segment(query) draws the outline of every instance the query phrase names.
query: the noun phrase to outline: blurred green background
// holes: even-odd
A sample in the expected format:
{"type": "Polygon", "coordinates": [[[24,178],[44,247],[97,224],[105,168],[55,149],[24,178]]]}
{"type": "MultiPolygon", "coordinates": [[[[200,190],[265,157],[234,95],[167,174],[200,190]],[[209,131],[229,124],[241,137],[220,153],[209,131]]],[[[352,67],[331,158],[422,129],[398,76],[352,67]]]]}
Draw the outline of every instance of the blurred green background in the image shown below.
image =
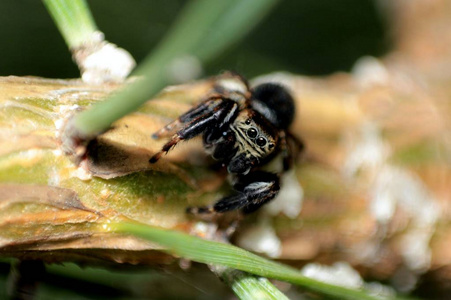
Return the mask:
{"type": "MultiPolygon", "coordinates": [[[[246,38],[224,52],[214,61],[205,66],[205,75],[212,75],[224,70],[235,70],[249,77],[281,70],[310,75],[322,75],[341,70],[349,70],[355,60],[364,55],[381,56],[389,50],[390,43],[383,19],[375,1],[367,0],[285,0],[280,2],[271,13],[246,38]]],[[[54,78],[71,78],[78,77],[79,73],[63,40],[41,1],[33,0],[1,0],[0,5],[0,72],[0,76],[15,75],[30,75],[54,78]]],[[[156,45],[167,31],[180,10],[187,1],[176,0],[92,0],[88,2],[98,26],[105,33],[106,39],[128,50],[139,63],[156,45]]]]}

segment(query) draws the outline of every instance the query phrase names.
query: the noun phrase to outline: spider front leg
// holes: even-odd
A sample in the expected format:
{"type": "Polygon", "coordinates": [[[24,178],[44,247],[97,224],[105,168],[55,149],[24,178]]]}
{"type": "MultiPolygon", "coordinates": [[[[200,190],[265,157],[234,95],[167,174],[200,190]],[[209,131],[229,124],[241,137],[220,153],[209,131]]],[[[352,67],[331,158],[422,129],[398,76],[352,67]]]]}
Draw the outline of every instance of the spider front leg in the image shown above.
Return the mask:
{"type": "Polygon", "coordinates": [[[195,118],[175,134],[172,137],[162,148],[160,151],[153,155],[149,161],[150,163],[154,163],[158,161],[164,153],[166,153],[178,143],[183,140],[188,140],[205,132],[208,128],[215,127],[221,128],[233,121],[233,118],[238,111],[238,104],[231,100],[222,100],[222,102],[215,107],[212,111],[208,110],[205,114],[195,118]]]}
{"type": "Polygon", "coordinates": [[[256,171],[244,176],[237,176],[237,182],[234,186],[234,189],[237,190],[237,194],[223,198],[214,204],[214,205],[202,207],[188,207],[186,212],[194,214],[213,213],[221,213],[234,210],[242,209],[243,213],[247,214],[256,211],[263,205],[272,200],[278,193],[280,189],[279,181],[279,176],[273,173],[261,171],[256,171]]]}
{"type": "Polygon", "coordinates": [[[191,109],[172,122],[167,125],[156,132],[152,134],[152,138],[157,139],[168,136],[173,133],[174,129],[179,127],[184,124],[188,123],[201,116],[213,111],[220,104],[222,99],[220,95],[215,94],[211,96],[206,100],[201,103],[197,106],[191,109]]]}

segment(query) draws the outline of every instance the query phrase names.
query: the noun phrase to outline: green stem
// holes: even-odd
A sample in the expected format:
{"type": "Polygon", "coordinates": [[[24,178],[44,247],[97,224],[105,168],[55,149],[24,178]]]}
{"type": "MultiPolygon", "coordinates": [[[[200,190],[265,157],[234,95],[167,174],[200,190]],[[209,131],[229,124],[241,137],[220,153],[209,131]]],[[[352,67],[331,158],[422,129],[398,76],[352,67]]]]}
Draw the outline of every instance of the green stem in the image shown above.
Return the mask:
{"type": "Polygon", "coordinates": [[[135,75],[145,75],[145,78],[136,81],[117,93],[113,94],[107,101],[97,104],[90,109],[79,114],[74,120],[75,129],[81,137],[88,139],[108,129],[111,124],[118,119],[135,110],[167,85],[172,82],[167,69],[171,62],[178,57],[186,55],[192,55],[192,50],[207,33],[214,21],[228,5],[230,5],[228,1],[221,1],[199,0],[190,2],[181,14],[173,28],[158,48],[149,56],[144,61],[135,71],[135,75]]]}
{"type": "Polygon", "coordinates": [[[251,299],[285,300],[289,299],[268,280],[269,279],[254,276],[250,274],[236,270],[228,268],[221,272],[221,277],[227,285],[229,285],[237,296],[241,299],[251,299]]]}
{"type": "Polygon", "coordinates": [[[201,42],[196,50],[196,52],[201,59],[205,62],[211,61],[219,53],[243,38],[245,36],[272,10],[279,1],[280,0],[248,0],[244,1],[235,1],[235,5],[229,7],[229,9],[221,15],[215,23],[216,30],[211,31],[207,37],[201,42]]]}
{"type": "Polygon", "coordinates": [[[258,13],[267,12],[275,0],[264,0],[260,1],[252,0],[253,5],[242,5],[243,1],[237,0],[224,1],[196,0],[190,2],[184,9],[171,30],[157,48],[144,61],[135,71],[134,75],[144,75],[146,79],[138,80],[126,88],[110,96],[107,101],[97,104],[90,109],[79,114],[74,120],[74,128],[81,138],[89,139],[108,129],[113,122],[136,109],[167,85],[174,83],[175,79],[170,74],[169,69],[171,65],[177,58],[192,57],[199,59],[199,64],[204,59],[215,57],[231,43],[221,39],[217,32],[227,33],[224,38],[233,41],[247,33],[246,15],[251,15],[251,24],[255,24],[259,20],[258,13]],[[239,25],[233,25],[235,19],[229,19],[239,15],[239,25]],[[222,18],[223,14],[231,16],[222,18]],[[211,50],[201,50],[205,48],[211,48],[211,50]],[[217,22],[218,18],[222,21],[217,22]]]}
{"type": "Polygon", "coordinates": [[[89,8],[85,0],[42,0],[61,33],[69,48],[76,48],[92,38],[94,32],[98,31],[97,27],[90,12],[89,8]]]}
{"type": "MultiPolygon", "coordinates": [[[[202,41],[211,31],[221,29],[212,27],[214,23],[228,8],[234,4],[237,0],[226,1],[194,0],[189,3],[180,14],[170,31],[159,45],[144,61],[136,70],[134,74],[147,76],[149,71],[154,67],[161,65],[166,66],[177,57],[188,55],[198,56],[194,51],[202,45],[202,41]]],[[[206,47],[210,47],[210,45],[203,45],[206,47]]]]}
{"type": "Polygon", "coordinates": [[[90,109],[82,112],[77,115],[74,120],[74,128],[77,134],[84,139],[90,139],[103,132],[108,129],[113,122],[134,111],[145,102],[148,100],[149,95],[154,95],[166,86],[167,81],[165,77],[158,74],[159,72],[154,69],[154,72],[148,74],[145,79],[141,78],[118,92],[110,96],[107,101],[101,102],[97,104],[90,109]]]}
{"type": "Polygon", "coordinates": [[[362,290],[356,290],[329,284],[311,279],[302,275],[298,270],[266,259],[234,246],[211,241],[205,240],[182,233],[133,223],[116,223],[109,226],[112,230],[137,236],[156,243],[168,248],[167,252],[198,262],[229,267],[257,275],[280,280],[295,284],[300,286],[307,290],[322,294],[337,299],[353,299],[357,300],[372,299],[382,299],[370,295],[362,290]]]}

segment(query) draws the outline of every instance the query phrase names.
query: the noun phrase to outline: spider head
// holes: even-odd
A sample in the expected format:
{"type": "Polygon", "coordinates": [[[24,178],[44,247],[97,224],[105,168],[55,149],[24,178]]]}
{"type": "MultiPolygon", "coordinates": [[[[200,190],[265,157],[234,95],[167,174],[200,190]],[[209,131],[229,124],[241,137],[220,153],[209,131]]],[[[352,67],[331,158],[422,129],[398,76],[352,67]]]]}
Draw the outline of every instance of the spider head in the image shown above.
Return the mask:
{"type": "Polygon", "coordinates": [[[250,168],[271,154],[276,148],[279,138],[278,133],[274,126],[261,114],[251,109],[248,109],[241,112],[231,128],[235,135],[235,147],[237,150],[236,154],[231,160],[228,169],[230,173],[234,173],[245,174],[249,172],[250,168]]]}
{"type": "Polygon", "coordinates": [[[256,86],[252,91],[252,99],[251,104],[252,108],[261,114],[277,128],[284,130],[288,128],[293,121],[295,113],[295,107],[293,98],[286,88],[278,84],[272,83],[266,83],[256,86]]]}

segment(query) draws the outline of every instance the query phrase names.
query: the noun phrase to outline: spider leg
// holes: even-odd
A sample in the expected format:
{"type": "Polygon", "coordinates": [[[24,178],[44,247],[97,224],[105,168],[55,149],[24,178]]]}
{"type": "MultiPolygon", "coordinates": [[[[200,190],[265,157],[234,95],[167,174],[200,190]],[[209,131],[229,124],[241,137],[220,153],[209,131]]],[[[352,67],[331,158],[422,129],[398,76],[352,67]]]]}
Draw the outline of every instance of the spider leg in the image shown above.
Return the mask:
{"type": "Polygon", "coordinates": [[[222,128],[223,125],[230,121],[231,115],[233,113],[237,110],[238,105],[234,102],[230,100],[225,100],[220,103],[214,110],[196,118],[187,124],[180,130],[175,134],[172,137],[162,148],[162,149],[150,158],[149,163],[154,163],[158,161],[164,153],[166,153],[172,148],[179,142],[183,140],[188,140],[198,135],[203,133],[210,127],[215,127],[215,124],[219,124],[219,128],[222,128]]]}
{"type": "Polygon", "coordinates": [[[304,149],[304,143],[299,139],[290,133],[285,131],[279,132],[280,142],[280,147],[283,159],[283,168],[285,172],[293,166],[295,156],[304,149]]]}
{"type": "Polygon", "coordinates": [[[227,113],[220,117],[217,123],[212,127],[206,129],[204,136],[204,144],[208,147],[212,145],[216,145],[219,140],[227,139],[230,134],[229,129],[230,124],[235,120],[239,112],[239,105],[234,101],[233,104],[227,112],[227,113]]]}
{"type": "Polygon", "coordinates": [[[152,138],[154,139],[158,139],[160,138],[169,136],[173,131],[173,129],[178,127],[182,124],[179,119],[177,119],[172,122],[166,125],[165,126],[154,133],[152,134],[152,138]]]}
{"type": "Polygon", "coordinates": [[[175,128],[179,127],[183,124],[188,123],[201,116],[205,114],[214,110],[221,102],[221,96],[216,94],[211,96],[206,100],[182,115],[179,118],[168,124],[156,132],[152,134],[152,138],[157,139],[168,136],[172,133],[175,128]]]}
{"type": "Polygon", "coordinates": [[[210,111],[213,111],[217,106],[221,104],[222,100],[222,96],[218,94],[213,94],[215,95],[212,95],[206,100],[201,103],[197,106],[191,109],[187,112],[180,116],[179,119],[182,123],[185,123],[190,122],[204,114],[210,111]]]}
{"type": "Polygon", "coordinates": [[[228,172],[232,174],[240,174],[245,175],[250,171],[253,166],[259,163],[258,159],[257,158],[252,156],[249,157],[244,153],[238,155],[233,157],[228,164],[227,169],[228,172]]]}
{"type": "Polygon", "coordinates": [[[202,207],[189,207],[187,210],[188,213],[196,214],[211,213],[215,212],[220,213],[240,209],[245,213],[251,213],[255,211],[263,205],[273,199],[278,193],[280,189],[279,182],[279,178],[277,174],[261,171],[256,171],[244,176],[238,177],[238,181],[234,187],[238,190],[237,194],[223,198],[214,204],[214,205],[202,207]]]}
{"type": "Polygon", "coordinates": [[[223,133],[221,141],[215,144],[214,151],[212,151],[212,157],[216,160],[224,161],[228,161],[235,156],[238,149],[235,146],[236,139],[234,133],[233,135],[231,131],[226,131],[228,132],[223,133]]]}

